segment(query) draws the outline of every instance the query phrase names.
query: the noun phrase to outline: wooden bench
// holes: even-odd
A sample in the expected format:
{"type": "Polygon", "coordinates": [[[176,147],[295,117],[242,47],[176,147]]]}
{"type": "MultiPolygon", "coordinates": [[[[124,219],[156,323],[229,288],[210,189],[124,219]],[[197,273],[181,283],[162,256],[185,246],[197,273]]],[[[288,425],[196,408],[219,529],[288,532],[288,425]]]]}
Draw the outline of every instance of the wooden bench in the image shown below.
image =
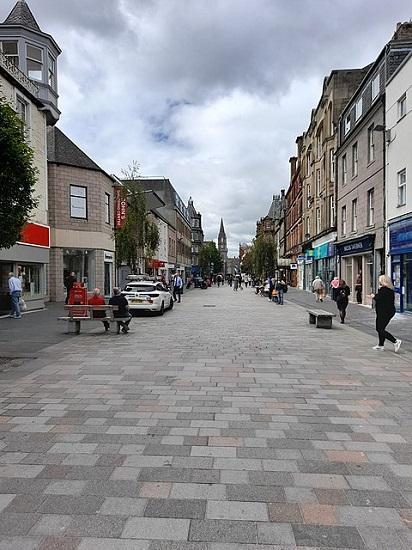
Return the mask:
{"type": "Polygon", "coordinates": [[[332,329],[332,320],[336,315],[332,313],[322,310],[307,310],[309,314],[309,324],[316,324],[316,327],[319,328],[332,329]]]}
{"type": "Polygon", "coordinates": [[[65,305],[64,309],[68,311],[68,316],[63,316],[58,318],[59,321],[68,321],[68,333],[76,334],[80,334],[82,321],[103,323],[105,321],[110,323],[117,322],[117,332],[121,331],[120,330],[121,323],[128,321],[130,317],[121,318],[119,317],[114,317],[114,312],[118,310],[118,306],[106,305],[79,305],[65,305]],[[93,316],[93,311],[101,311],[108,312],[106,316],[97,318],[93,316]]]}

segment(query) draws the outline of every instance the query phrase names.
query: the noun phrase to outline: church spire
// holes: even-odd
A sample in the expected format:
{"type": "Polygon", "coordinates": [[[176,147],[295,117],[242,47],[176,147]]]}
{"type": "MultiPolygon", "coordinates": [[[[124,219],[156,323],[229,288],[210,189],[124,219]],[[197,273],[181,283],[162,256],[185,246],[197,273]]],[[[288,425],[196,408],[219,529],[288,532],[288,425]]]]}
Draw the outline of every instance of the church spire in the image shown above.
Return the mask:
{"type": "Polygon", "coordinates": [[[42,32],[37,22],[28,5],[25,0],[18,0],[14,7],[6,19],[2,24],[3,25],[22,26],[34,30],[38,32],[42,32]]]}

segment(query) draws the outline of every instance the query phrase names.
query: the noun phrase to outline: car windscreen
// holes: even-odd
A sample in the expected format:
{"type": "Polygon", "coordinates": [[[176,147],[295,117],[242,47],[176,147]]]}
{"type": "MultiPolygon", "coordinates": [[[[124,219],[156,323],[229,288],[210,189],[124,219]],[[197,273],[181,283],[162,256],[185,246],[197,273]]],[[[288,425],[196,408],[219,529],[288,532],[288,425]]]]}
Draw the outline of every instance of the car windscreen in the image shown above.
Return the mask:
{"type": "Polygon", "coordinates": [[[124,290],[124,291],[129,292],[151,292],[155,291],[155,287],[152,285],[127,285],[124,290]]]}

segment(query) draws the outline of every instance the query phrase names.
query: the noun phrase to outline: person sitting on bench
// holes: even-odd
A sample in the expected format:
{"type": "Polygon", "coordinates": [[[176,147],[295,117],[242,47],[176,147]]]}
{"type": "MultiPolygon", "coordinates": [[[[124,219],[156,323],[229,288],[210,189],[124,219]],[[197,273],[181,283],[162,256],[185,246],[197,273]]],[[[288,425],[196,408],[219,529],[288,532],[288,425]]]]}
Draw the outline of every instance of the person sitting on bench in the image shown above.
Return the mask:
{"type": "MultiPolygon", "coordinates": [[[[88,300],[88,304],[93,306],[98,305],[105,305],[105,300],[101,293],[99,288],[95,288],[93,291],[93,296],[88,300]]],[[[96,319],[102,318],[106,318],[106,310],[94,310],[93,313],[93,318],[96,319]]],[[[106,332],[109,332],[110,322],[106,320],[102,320],[106,332]]]]}
{"type": "Polygon", "coordinates": [[[121,329],[123,333],[127,333],[129,330],[129,324],[131,320],[131,316],[128,310],[129,308],[128,302],[126,298],[122,295],[120,289],[117,287],[113,287],[113,295],[109,301],[109,305],[118,306],[118,310],[113,312],[115,319],[128,318],[126,321],[117,320],[117,334],[119,334],[121,329]]]}

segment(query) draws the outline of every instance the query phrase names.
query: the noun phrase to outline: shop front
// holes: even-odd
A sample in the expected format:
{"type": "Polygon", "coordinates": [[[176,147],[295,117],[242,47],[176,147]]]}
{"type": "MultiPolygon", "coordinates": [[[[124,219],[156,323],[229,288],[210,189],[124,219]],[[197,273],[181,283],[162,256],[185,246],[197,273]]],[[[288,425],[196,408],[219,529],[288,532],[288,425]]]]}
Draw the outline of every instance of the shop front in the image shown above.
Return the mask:
{"type": "Polygon", "coordinates": [[[412,313],[412,216],[393,223],[389,224],[389,251],[391,263],[391,274],[394,285],[395,293],[395,302],[398,311],[412,313]]]}
{"type": "Polygon", "coordinates": [[[22,285],[22,297],[25,301],[29,310],[43,308],[48,296],[49,241],[49,227],[35,223],[28,223],[22,231],[21,241],[9,249],[0,249],[0,314],[10,313],[10,302],[8,282],[10,272],[14,273],[20,280],[22,285]]]}
{"type": "Polygon", "coordinates": [[[374,233],[356,239],[340,243],[336,246],[337,254],[339,258],[340,266],[340,278],[344,280],[351,290],[350,301],[357,301],[357,292],[355,287],[360,288],[359,303],[366,305],[372,305],[372,299],[371,294],[375,293],[377,289],[377,279],[381,271],[383,250],[374,250],[375,237],[374,233]]]}
{"type": "Polygon", "coordinates": [[[313,243],[314,247],[314,274],[320,276],[325,285],[326,292],[330,295],[331,289],[331,282],[336,275],[336,265],[335,246],[334,241],[329,240],[320,244],[313,243]]]}
{"type": "Polygon", "coordinates": [[[304,258],[303,262],[300,267],[303,267],[303,289],[307,291],[312,291],[312,283],[315,276],[314,273],[314,249],[306,249],[303,254],[304,258]]]}

